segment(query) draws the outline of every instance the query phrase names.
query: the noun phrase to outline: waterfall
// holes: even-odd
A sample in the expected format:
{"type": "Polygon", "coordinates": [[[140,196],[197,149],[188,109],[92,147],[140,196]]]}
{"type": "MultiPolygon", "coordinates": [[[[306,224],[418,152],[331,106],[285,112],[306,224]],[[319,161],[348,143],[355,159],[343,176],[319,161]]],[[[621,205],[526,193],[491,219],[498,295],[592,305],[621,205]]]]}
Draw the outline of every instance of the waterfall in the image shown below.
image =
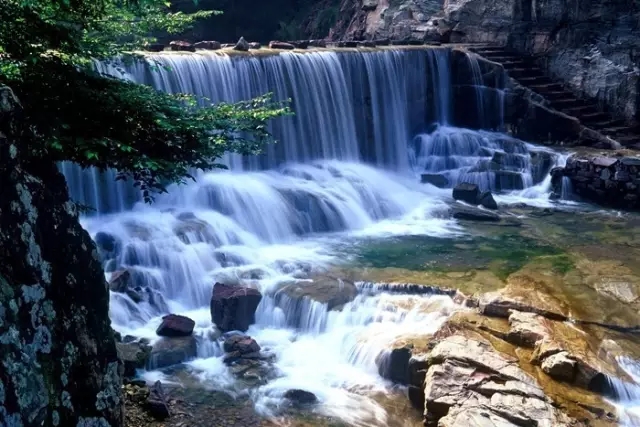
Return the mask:
{"type": "Polygon", "coordinates": [[[470,52],[466,52],[471,71],[472,83],[475,90],[476,102],[476,111],[478,115],[479,127],[484,129],[487,124],[485,116],[484,88],[484,82],[476,54],[470,52]]]}
{"type": "Polygon", "coordinates": [[[629,357],[620,356],[616,358],[619,365],[626,374],[631,378],[631,382],[622,380],[614,377],[608,377],[609,384],[612,391],[612,398],[615,399],[612,403],[617,407],[621,426],[626,427],[635,427],[640,425],[640,362],[629,357]]]}
{"type": "Polygon", "coordinates": [[[571,200],[573,197],[573,186],[570,178],[566,176],[562,176],[561,187],[561,195],[560,199],[563,200],[571,200]]]}

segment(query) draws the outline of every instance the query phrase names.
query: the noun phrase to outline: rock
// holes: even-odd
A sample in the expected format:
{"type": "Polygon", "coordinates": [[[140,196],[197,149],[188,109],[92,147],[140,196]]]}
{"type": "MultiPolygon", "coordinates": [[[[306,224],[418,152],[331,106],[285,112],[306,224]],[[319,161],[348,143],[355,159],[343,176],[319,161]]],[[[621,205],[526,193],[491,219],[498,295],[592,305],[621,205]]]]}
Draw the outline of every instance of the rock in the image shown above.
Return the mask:
{"type": "Polygon", "coordinates": [[[516,360],[499,354],[487,343],[457,335],[452,335],[438,342],[429,354],[429,368],[426,374],[424,385],[425,405],[425,425],[457,427],[476,426],[480,427],[491,426],[569,426],[571,421],[551,404],[533,378],[520,369],[516,360]]]}
{"type": "Polygon", "coordinates": [[[213,323],[223,332],[234,330],[242,331],[246,331],[251,324],[255,323],[255,312],[262,298],[261,293],[256,289],[238,286],[228,286],[220,283],[216,283],[213,288],[213,292],[210,307],[213,323]]]}
{"type": "Polygon", "coordinates": [[[295,41],[290,41],[289,43],[293,45],[296,49],[307,49],[309,46],[309,40],[299,40],[295,41]]]}
{"type": "Polygon", "coordinates": [[[488,209],[490,209],[494,210],[498,209],[498,206],[491,192],[487,191],[480,194],[478,198],[477,203],[488,209]]]}
{"type": "Polygon", "coordinates": [[[367,12],[376,10],[378,6],[378,0],[363,0],[362,5],[362,10],[367,12]]]}
{"type": "Polygon", "coordinates": [[[261,49],[262,47],[262,45],[260,43],[256,42],[250,42],[249,44],[249,48],[253,50],[261,49]]]}
{"type": "Polygon", "coordinates": [[[136,376],[136,371],[139,369],[144,369],[147,363],[150,354],[151,348],[143,343],[137,342],[132,342],[128,343],[116,343],[116,347],[118,354],[118,358],[123,362],[124,368],[124,376],[131,378],[136,376]]]}
{"type": "Polygon", "coordinates": [[[181,337],[190,336],[193,332],[195,325],[195,321],[185,316],[170,314],[163,317],[161,323],[156,331],[157,336],[172,337],[181,337]]]}
{"type": "Polygon", "coordinates": [[[252,338],[248,336],[240,335],[236,335],[230,337],[225,340],[223,345],[224,351],[228,353],[237,352],[241,355],[245,355],[260,352],[261,349],[258,343],[252,338]]]}
{"type": "Polygon", "coordinates": [[[164,49],[164,45],[162,44],[157,43],[153,43],[145,46],[144,49],[151,52],[162,52],[164,49]]]}
{"type": "Polygon", "coordinates": [[[118,254],[121,248],[121,244],[120,240],[116,237],[108,233],[102,231],[95,234],[94,240],[100,252],[106,256],[102,259],[108,259],[118,254]]]}
{"type": "Polygon", "coordinates": [[[375,48],[376,46],[375,42],[371,41],[360,41],[362,42],[358,42],[358,47],[369,48],[375,48]]]}
{"type": "Polygon", "coordinates": [[[195,49],[211,50],[218,50],[222,48],[222,44],[220,42],[216,41],[199,41],[201,42],[197,42],[193,45],[195,49]]]}
{"type": "Polygon", "coordinates": [[[130,287],[131,276],[131,272],[128,270],[120,270],[113,273],[109,282],[109,289],[113,292],[125,293],[130,287]]]}
{"type": "Polygon", "coordinates": [[[404,346],[406,347],[396,348],[383,352],[377,357],[376,362],[380,376],[384,378],[403,385],[409,384],[410,379],[409,364],[412,354],[412,346],[404,346]]]}
{"type": "Polygon", "coordinates": [[[150,415],[157,420],[162,421],[170,417],[171,414],[168,406],[167,399],[160,381],[157,381],[150,389],[149,395],[146,401],[145,408],[150,415]]]}
{"type": "Polygon", "coordinates": [[[421,174],[421,183],[427,183],[435,186],[439,188],[444,188],[448,187],[449,183],[448,179],[444,176],[439,174],[421,174]]]}
{"type": "Polygon", "coordinates": [[[508,340],[517,345],[525,347],[534,348],[537,343],[549,335],[549,331],[544,326],[542,317],[534,313],[526,313],[512,310],[509,319],[510,329],[508,335],[508,340]]]}
{"type": "Polygon", "coordinates": [[[283,308],[294,317],[305,314],[301,312],[306,299],[317,303],[326,304],[328,310],[338,309],[350,302],[357,296],[358,292],[357,288],[354,283],[348,280],[332,277],[328,275],[316,275],[311,279],[303,280],[299,280],[294,283],[286,285],[277,291],[276,300],[277,304],[283,308]]]}
{"type": "Polygon", "coordinates": [[[287,50],[291,50],[296,49],[294,45],[289,43],[278,41],[271,41],[269,44],[269,48],[272,49],[287,50]]]}
{"type": "Polygon", "coordinates": [[[196,49],[195,49],[194,45],[188,42],[184,41],[171,41],[169,45],[171,50],[176,51],[184,51],[195,52],[196,49]]]}
{"type": "Polygon", "coordinates": [[[453,190],[453,196],[454,200],[462,201],[472,205],[477,205],[477,201],[480,195],[480,191],[477,185],[475,184],[463,182],[455,186],[453,190]]]}
{"type": "Polygon", "coordinates": [[[34,156],[26,150],[24,141],[34,137],[27,126],[12,121],[23,114],[19,101],[9,88],[0,84],[0,361],[0,424],[8,426],[73,426],[94,423],[116,427],[123,426],[122,370],[109,317],[109,292],[95,242],[80,224],[76,206],[69,196],[67,185],[52,156],[34,156]],[[13,136],[12,131],[18,128],[22,131],[19,138],[13,136]]]}
{"type": "Polygon", "coordinates": [[[451,215],[455,218],[461,220],[479,221],[488,222],[498,222],[501,220],[500,216],[492,212],[473,207],[461,205],[451,207],[451,215]]]}
{"type": "Polygon", "coordinates": [[[577,362],[569,357],[569,353],[562,351],[564,352],[557,353],[550,356],[545,359],[541,366],[542,370],[548,375],[555,379],[562,381],[573,382],[576,376],[576,372],[577,362]]]}
{"type": "Polygon", "coordinates": [[[314,47],[322,48],[326,48],[327,46],[326,41],[324,40],[309,40],[309,46],[314,47]]]}
{"type": "Polygon", "coordinates": [[[147,369],[161,369],[166,367],[183,363],[197,356],[197,343],[196,338],[192,336],[186,337],[166,337],[154,343],[147,364],[147,369]]]}
{"type": "Polygon", "coordinates": [[[234,50],[239,51],[249,51],[250,47],[249,43],[243,38],[245,37],[240,37],[240,38],[233,48],[234,50]]]}
{"type": "Polygon", "coordinates": [[[283,397],[287,399],[293,403],[297,405],[308,405],[312,404],[317,403],[318,400],[315,394],[304,390],[296,389],[291,389],[286,391],[283,397]]]}

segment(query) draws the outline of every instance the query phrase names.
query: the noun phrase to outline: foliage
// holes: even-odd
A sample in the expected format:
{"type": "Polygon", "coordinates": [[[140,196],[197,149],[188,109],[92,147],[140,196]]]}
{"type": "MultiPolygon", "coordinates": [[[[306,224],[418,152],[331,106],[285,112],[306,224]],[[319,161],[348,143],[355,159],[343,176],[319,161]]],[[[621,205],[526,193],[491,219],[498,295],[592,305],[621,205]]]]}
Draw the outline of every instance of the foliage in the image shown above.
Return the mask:
{"type": "Polygon", "coordinates": [[[212,11],[200,11],[190,14],[171,12],[163,0],[1,0],[0,5],[0,83],[12,87],[22,104],[23,142],[30,155],[56,161],[71,160],[85,167],[116,168],[121,172],[120,178],[133,178],[135,184],[141,187],[147,200],[152,200],[152,192],[165,191],[165,185],[172,182],[184,182],[192,168],[206,169],[219,166],[214,161],[227,151],[254,153],[271,140],[267,127],[268,120],[290,112],[285,104],[272,102],[269,95],[244,103],[211,105],[208,101],[184,95],[171,95],[159,92],[149,87],[104,76],[94,70],[94,61],[120,56],[141,60],[141,56],[130,52],[155,41],[149,34],[161,30],[176,33],[189,27],[195,20],[212,15],[212,11]]]}

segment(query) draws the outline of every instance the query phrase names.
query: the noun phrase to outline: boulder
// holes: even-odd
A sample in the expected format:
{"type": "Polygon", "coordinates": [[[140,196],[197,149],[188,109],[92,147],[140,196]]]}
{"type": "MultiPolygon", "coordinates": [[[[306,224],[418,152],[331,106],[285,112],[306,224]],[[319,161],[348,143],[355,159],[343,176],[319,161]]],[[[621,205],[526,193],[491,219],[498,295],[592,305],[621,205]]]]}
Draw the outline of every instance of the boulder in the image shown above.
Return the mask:
{"type": "Polygon", "coordinates": [[[293,45],[296,49],[307,49],[309,46],[309,40],[299,40],[295,41],[290,41],[289,43],[293,45]]]}
{"type": "Polygon", "coordinates": [[[195,49],[194,45],[188,42],[184,41],[171,41],[169,46],[172,51],[184,51],[195,52],[196,49],[195,49]]]}
{"type": "Polygon", "coordinates": [[[233,48],[234,50],[239,51],[249,51],[250,47],[249,43],[243,38],[245,37],[240,37],[240,38],[233,48]]]}
{"type": "Polygon", "coordinates": [[[150,388],[148,397],[145,404],[146,411],[155,419],[161,421],[166,420],[171,415],[167,401],[167,398],[160,381],[156,381],[156,383],[150,388]]]}
{"type": "Polygon", "coordinates": [[[119,359],[123,362],[124,368],[124,376],[131,378],[136,376],[136,371],[139,369],[144,369],[149,358],[151,347],[141,342],[135,342],[125,343],[117,342],[116,347],[119,359]]]}
{"type": "Polygon", "coordinates": [[[322,48],[326,48],[327,45],[325,40],[309,40],[309,46],[313,47],[322,48]]]}
{"type": "Polygon", "coordinates": [[[480,195],[479,187],[475,184],[464,182],[455,186],[452,193],[454,200],[458,200],[473,205],[477,205],[477,202],[480,195]]]}
{"type": "Polygon", "coordinates": [[[495,200],[491,192],[487,191],[480,194],[477,201],[478,204],[488,209],[495,210],[499,209],[498,208],[497,202],[495,200]]]}
{"type": "Polygon", "coordinates": [[[316,395],[310,392],[304,390],[298,389],[290,389],[285,392],[283,397],[287,399],[295,405],[308,405],[312,404],[317,403],[318,400],[316,395]]]}
{"type": "Polygon", "coordinates": [[[421,183],[425,184],[426,183],[433,185],[439,188],[444,188],[448,187],[449,183],[448,179],[444,176],[440,174],[421,174],[421,183]]]}
{"type": "Polygon", "coordinates": [[[144,47],[145,50],[151,52],[161,52],[163,51],[165,46],[163,44],[155,43],[151,43],[153,44],[149,44],[144,47]]]}
{"type": "Polygon", "coordinates": [[[212,320],[219,330],[224,332],[233,330],[246,331],[255,321],[255,312],[262,298],[261,293],[257,290],[252,288],[237,286],[230,286],[219,283],[216,283],[213,288],[213,293],[210,306],[212,320]]]}
{"type": "Polygon", "coordinates": [[[196,49],[211,50],[218,50],[222,48],[222,44],[220,42],[216,41],[199,41],[201,42],[197,42],[193,45],[196,49]]]}
{"type": "Polygon", "coordinates": [[[192,336],[186,337],[166,337],[154,343],[147,364],[147,369],[161,369],[166,367],[183,363],[197,356],[197,343],[196,338],[192,336]]]}
{"type": "Polygon", "coordinates": [[[249,44],[249,48],[253,50],[261,49],[262,47],[261,43],[257,42],[250,42],[249,44]]]}
{"type": "Polygon", "coordinates": [[[125,293],[130,287],[131,282],[131,272],[127,269],[114,272],[111,277],[109,281],[109,289],[113,292],[125,293]]]}
{"type": "Polygon", "coordinates": [[[549,331],[545,327],[542,317],[534,313],[528,313],[516,311],[511,311],[509,318],[510,329],[507,338],[511,342],[517,345],[525,347],[534,348],[537,343],[549,335],[549,331]]]}
{"type": "Polygon", "coordinates": [[[252,354],[253,353],[260,352],[261,348],[257,342],[252,338],[248,336],[242,335],[233,335],[225,340],[223,346],[224,351],[228,353],[238,352],[242,355],[252,354]]]}
{"type": "Polygon", "coordinates": [[[405,385],[409,384],[410,378],[410,372],[409,365],[412,354],[412,346],[406,346],[384,351],[377,357],[376,362],[380,376],[399,384],[405,385]]]}
{"type": "Polygon", "coordinates": [[[269,48],[271,49],[288,50],[292,50],[296,48],[293,44],[279,41],[271,41],[269,44],[269,48]]]}
{"type": "Polygon", "coordinates": [[[573,382],[576,376],[577,361],[571,358],[568,352],[564,351],[551,355],[545,359],[541,366],[543,372],[555,379],[562,381],[573,382]]]}
{"type": "Polygon", "coordinates": [[[376,10],[378,6],[378,0],[363,0],[362,5],[362,10],[367,12],[376,10]]]}
{"type": "Polygon", "coordinates": [[[326,275],[319,275],[311,277],[313,279],[301,280],[284,286],[277,291],[276,299],[280,302],[286,303],[281,301],[281,297],[286,296],[292,301],[298,301],[305,298],[318,303],[326,304],[328,310],[332,310],[340,308],[345,304],[351,302],[357,296],[358,292],[357,288],[353,282],[348,280],[326,275]]]}
{"type": "Polygon", "coordinates": [[[453,218],[461,220],[477,221],[488,222],[498,222],[501,220],[500,216],[494,213],[474,207],[467,206],[461,205],[451,207],[451,214],[453,218]]]}
{"type": "Polygon", "coordinates": [[[195,325],[195,321],[185,316],[170,314],[163,317],[161,323],[156,331],[157,336],[172,337],[181,337],[190,336],[193,332],[195,325]]]}

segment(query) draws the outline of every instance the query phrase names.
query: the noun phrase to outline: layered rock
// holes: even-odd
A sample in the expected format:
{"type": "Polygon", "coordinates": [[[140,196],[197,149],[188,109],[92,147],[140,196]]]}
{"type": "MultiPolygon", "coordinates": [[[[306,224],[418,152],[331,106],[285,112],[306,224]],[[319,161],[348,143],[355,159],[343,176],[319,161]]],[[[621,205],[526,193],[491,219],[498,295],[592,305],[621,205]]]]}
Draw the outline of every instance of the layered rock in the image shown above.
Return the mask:
{"type": "Polygon", "coordinates": [[[108,315],[109,293],[95,244],[79,223],[76,207],[69,198],[65,180],[53,163],[31,159],[28,153],[21,152],[14,136],[1,133],[11,129],[12,116],[19,108],[18,102],[8,88],[0,86],[0,254],[0,420],[8,426],[121,426],[123,422],[122,372],[108,315]]]}

